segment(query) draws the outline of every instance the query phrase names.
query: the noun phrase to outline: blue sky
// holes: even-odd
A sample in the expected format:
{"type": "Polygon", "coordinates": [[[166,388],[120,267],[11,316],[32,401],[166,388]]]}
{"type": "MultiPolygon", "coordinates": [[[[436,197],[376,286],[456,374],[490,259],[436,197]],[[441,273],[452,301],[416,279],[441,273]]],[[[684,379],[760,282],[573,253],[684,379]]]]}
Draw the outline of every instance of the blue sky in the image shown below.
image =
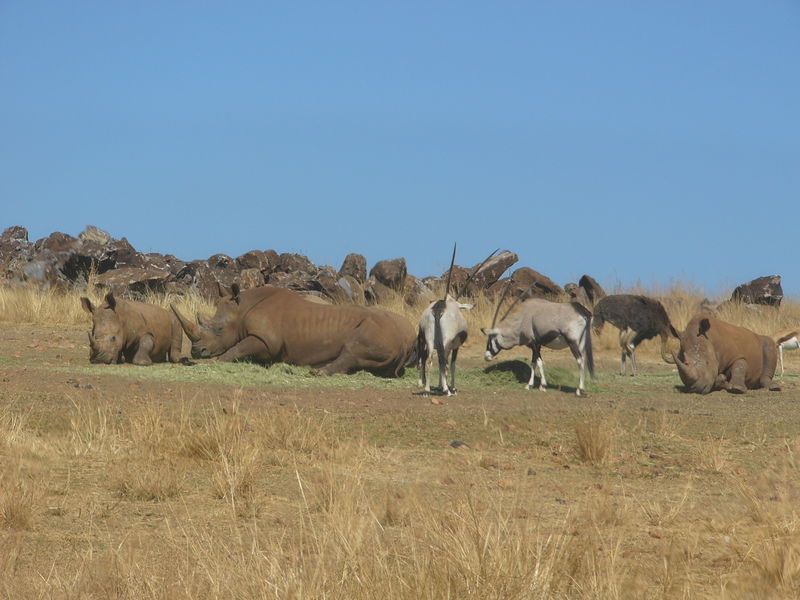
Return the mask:
{"type": "Polygon", "coordinates": [[[316,263],[338,266],[348,252],[362,252],[369,262],[405,255],[411,273],[423,276],[446,270],[453,241],[459,244],[458,262],[470,266],[498,246],[518,252],[521,261],[563,284],[587,272],[605,285],[666,285],[677,279],[717,296],[756,276],[779,273],[788,296],[800,297],[799,224],[800,187],[800,2],[786,1],[360,2],[48,2],[4,0],[0,5],[0,228],[24,224],[33,240],[58,230],[76,235],[89,223],[129,240],[138,250],[171,253],[188,260],[222,252],[235,256],[253,248],[304,253],[316,263]]]}

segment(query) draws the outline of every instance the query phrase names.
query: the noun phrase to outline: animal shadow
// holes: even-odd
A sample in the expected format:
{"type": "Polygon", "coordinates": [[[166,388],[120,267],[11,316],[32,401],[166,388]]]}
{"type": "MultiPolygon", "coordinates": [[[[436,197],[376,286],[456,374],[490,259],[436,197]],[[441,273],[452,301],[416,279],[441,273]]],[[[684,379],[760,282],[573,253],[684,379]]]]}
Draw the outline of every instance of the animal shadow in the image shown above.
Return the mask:
{"type": "MultiPolygon", "coordinates": [[[[527,384],[530,378],[531,372],[531,365],[527,362],[518,359],[514,359],[493,364],[485,368],[483,372],[488,375],[495,374],[502,376],[507,373],[511,373],[519,384],[527,384]]],[[[577,388],[573,384],[572,386],[563,384],[557,381],[559,379],[557,370],[552,370],[548,372],[548,390],[557,390],[568,393],[574,394],[577,388]]],[[[538,388],[540,384],[540,377],[536,376],[534,380],[534,388],[538,388]]]]}
{"type": "Polygon", "coordinates": [[[529,364],[523,361],[514,359],[516,360],[509,360],[496,363],[489,366],[484,369],[484,374],[501,374],[510,373],[514,375],[518,383],[526,384],[529,380],[531,372],[531,368],[529,364]]]}

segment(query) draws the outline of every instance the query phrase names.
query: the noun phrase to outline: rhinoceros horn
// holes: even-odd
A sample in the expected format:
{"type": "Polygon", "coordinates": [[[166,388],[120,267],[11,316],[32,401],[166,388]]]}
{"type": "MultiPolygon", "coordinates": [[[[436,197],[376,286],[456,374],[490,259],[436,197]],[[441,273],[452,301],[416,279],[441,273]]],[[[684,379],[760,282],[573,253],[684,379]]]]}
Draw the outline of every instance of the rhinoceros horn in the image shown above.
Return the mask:
{"type": "Polygon", "coordinates": [[[199,341],[200,335],[198,325],[183,317],[183,316],[174,305],[170,305],[172,310],[176,316],[182,328],[192,343],[199,341]]]}
{"type": "Polygon", "coordinates": [[[698,377],[696,370],[687,363],[681,361],[673,351],[672,358],[679,371],[681,379],[687,387],[690,387],[697,381],[698,377]]]}

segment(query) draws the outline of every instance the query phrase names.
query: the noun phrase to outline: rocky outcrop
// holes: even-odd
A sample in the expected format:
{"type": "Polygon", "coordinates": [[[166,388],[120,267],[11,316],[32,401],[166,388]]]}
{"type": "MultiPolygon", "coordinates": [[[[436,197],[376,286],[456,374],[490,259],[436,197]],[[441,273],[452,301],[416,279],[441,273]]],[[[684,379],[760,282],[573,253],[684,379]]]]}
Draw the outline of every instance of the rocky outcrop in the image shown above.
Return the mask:
{"type": "MultiPolygon", "coordinates": [[[[84,288],[89,282],[123,296],[141,299],[152,293],[196,293],[210,299],[218,297],[221,285],[229,289],[235,282],[245,289],[267,284],[293,289],[335,302],[374,303],[401,301],[413,306],[431,302],[443,293],[447,272],[438,277],[417,278],[408,273],[405,258],[378,260],[368,272],[366,257],[356,253],[349,253],[338,270],[328,265],[318,266],[302,254],[253,249],[235,258],[222,252],[205,259],[185,261],[168,254],[138,252],[125,238],[116,239],[103,229],[90,225],[76,237],[57,231],[31,244],[26,228],[19,226],[8,227],[0,236],[0,282],[28,282],[44,288],[84,288]]],[[[472,296],[495,289],[503,273],[519,259],[515,253],[505,250],[469,268],[453,265],[451,295],[472,296]]],[[[538,273],[537,294],[558,294],[561,290],[546,277],[538,273]]],[[[535,270],[517,269],[515,283],[517,287],[526,288],[535,270]]]]}
{"type": "Polygon", "coordinates": [[[512,297],[539,297],[553,300],[557,299],[565,294],[564,290],[557,284],[541,273],[529,267],[520,267],[513,272],[510,278],[497,281],[494,285],[489,288],[489,294],[495,296],[502,293],[506,286],[509,285],[508,295],[512,297]]]}
{"type": "Polygon", "coordinates": [[[738,286],[733,292],[730,301],[748,304],[760,304],[779,307],[783,297],[783,293],[780,274],[760,277],[738,286]]]}

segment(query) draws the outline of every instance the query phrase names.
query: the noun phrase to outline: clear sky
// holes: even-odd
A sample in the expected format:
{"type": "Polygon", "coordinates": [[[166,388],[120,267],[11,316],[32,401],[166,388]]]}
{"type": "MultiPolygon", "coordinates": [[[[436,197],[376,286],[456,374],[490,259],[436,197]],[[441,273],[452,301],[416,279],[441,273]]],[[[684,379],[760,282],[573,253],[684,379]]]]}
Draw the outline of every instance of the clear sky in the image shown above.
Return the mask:
{"type": "Polygon", "coordinates": [[[683,281],[716,296],[753,277],[781,273],[786,294],[800,298],[800,3],[794,0],[441,2],[437,1],[150,2],[1,0],[0,5],[0,228],[23,224],[33,240],[57,230],[76,235],[89,223],[129,240],[138,250],[170,253],[189,261],[219,252],[235,256],[254,248],[303,253],[316,263],[338,266],[348,252],[364,253],[369,263],[402,255],[415,275],[439,274],[447,268],[453,241],[459,242],[459,264],[473,265],[498,246],[518,252],[521,262],[564,284],[587,272],[608,287],[683,281]]]}

